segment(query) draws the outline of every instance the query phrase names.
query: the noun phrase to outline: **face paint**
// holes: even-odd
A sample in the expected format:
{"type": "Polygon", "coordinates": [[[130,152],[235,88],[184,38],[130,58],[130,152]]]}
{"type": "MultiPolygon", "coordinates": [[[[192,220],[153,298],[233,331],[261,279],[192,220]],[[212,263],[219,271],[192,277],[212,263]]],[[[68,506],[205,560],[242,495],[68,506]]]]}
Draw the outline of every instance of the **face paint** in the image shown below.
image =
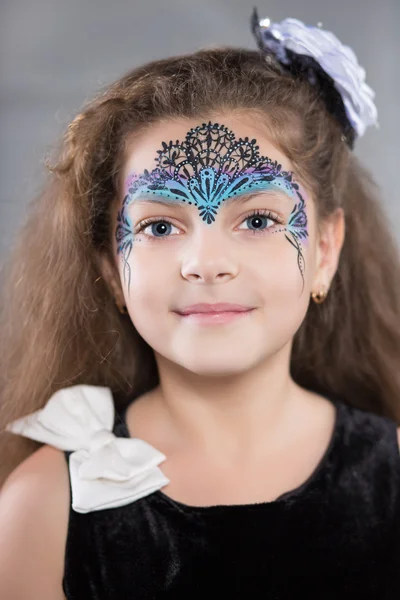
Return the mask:
{"type": "Polygon", "coordinates": [[[209,225],[213,223],[221,205],[238,196],[261,190],[280,190],[292,198],[295,203],[287,224],[279,228],[278,232],[285,232],[286,239],[296,248],[298,266],[304,283],[304,258],[302,252],[301,242],[306,242],[308,236],[305,203],[292,172],[283,171],[279,163],[259,154],[255,139],[242,138],[236,139],[232,131],[222,125],[210,121],[190,130],[187,134],[184,142],[162,142],[162,149],[158,150],[156,160],[157,166],[151,172],[144,170],[142,174],[132,174],[125,183],[126,194],[117,217],[116,239],[118,244],[117,253],[122,255],[124,262],[124,278],[128,272],[128,288],[130,281],[130,267],[128,261],[134,240],[133,228],[127,209],[132,202],[143,197],[169,205],[175,205],[179,202],[197,206],[201,219],[209,225]]]}

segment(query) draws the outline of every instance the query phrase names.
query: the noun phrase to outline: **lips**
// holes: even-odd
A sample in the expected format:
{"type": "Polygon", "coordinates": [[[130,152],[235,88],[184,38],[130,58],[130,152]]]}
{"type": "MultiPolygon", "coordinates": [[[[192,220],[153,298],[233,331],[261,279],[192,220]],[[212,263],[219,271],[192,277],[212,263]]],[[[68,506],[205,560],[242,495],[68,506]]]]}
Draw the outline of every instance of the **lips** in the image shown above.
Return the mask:
{"type": "Polygon", "coordinates": [[[200,314],[207,314],[222,313],[226,312],[233,313],[246,312],[252,309],[254,307],[245,306],[237,304],[227,303],[218,303],[212,304],[200,303],[198,304],[194,304],[178,310],[174,311],[181,315],[200,314]]]}

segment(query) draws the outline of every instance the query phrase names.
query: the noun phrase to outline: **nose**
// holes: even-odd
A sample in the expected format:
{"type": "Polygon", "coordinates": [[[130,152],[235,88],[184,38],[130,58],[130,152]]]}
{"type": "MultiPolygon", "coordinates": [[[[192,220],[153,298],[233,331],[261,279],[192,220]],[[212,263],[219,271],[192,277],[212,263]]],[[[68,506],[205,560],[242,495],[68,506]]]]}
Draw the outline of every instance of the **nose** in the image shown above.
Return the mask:
{"type": "Polygon", "coordinates": [[[234,250],[233,242],[228,240],[215,222],[209,224],[202,222],[201,225],[191,237],[184,249],[182,259],[181,273],[184,278],[190,281],[194,281],[206,283],[212,283],[216,281],[225,281],[230,279],[236,277],[239,270],[239,260],[237,255],[234,250]]]}

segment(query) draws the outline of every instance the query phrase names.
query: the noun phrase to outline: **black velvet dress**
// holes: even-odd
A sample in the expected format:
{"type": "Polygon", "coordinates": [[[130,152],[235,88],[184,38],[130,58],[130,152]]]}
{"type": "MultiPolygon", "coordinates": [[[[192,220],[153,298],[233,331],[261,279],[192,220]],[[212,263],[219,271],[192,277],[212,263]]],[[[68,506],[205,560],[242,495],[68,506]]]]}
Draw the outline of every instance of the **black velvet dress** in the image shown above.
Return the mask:
{"type": "MultiPolygon", "coordinates": [[[[194,507],[171,500],[160,490],[127,505],[83,514],[70,510],[63,587],[67,600],[135,600],[164,598],[281,599],[360,600],[400,598],[400,456],[395,423],[388,419],[352,407],[336,398],[331,398],[337,408],[336,423],[330,445],[314,473],[303,485],[271,502],[249,505],[194,507]]],[[[116,436],[128,437],[124,412],[115,418],[114,432],[116,436]]],[[[65,452],[67,461],[71,452],[65,452]]]]}

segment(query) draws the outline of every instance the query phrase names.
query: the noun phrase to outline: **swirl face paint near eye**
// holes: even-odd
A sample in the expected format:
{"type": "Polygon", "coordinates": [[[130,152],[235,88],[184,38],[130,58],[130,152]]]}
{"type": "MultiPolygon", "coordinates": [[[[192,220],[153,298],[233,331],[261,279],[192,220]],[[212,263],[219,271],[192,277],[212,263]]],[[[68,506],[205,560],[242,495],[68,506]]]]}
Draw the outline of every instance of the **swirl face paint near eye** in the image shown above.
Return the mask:
{"type": "Polygon", "coordinates": [[[124,262],[124,279],[128,275],[128,289],[130,282],[130,267],[128,260],[134,241],[133,227],[126,209],[137,198],[147,195],[161,197],[170,205],[180,202],[196,205],[203,221],[210,225],[214,222],[221,203],[250,191],[274,189],[282,191],[294,200],[295,204],[291,212],[287,225],[280,227],[278,232],[285,232],[285,237],[296,248],[298,266],[304,283],[304,271],[305,265],[301,244],[308,239],[307,220],[304,200],[294,179],[293,172],[282,171],[279,163],[259,154],[255,139],[243,138],[236,139],[232,131],[222,125],[210,121],[190,130],[183,142],[162,143],[162,149],[157,151],[156,168],[150,172],[146,170],[141,174],[133,174],[126,181],[127,192],[117,216],[116,240],[118,244],[117,253],[122,255],[124,262]]]}

